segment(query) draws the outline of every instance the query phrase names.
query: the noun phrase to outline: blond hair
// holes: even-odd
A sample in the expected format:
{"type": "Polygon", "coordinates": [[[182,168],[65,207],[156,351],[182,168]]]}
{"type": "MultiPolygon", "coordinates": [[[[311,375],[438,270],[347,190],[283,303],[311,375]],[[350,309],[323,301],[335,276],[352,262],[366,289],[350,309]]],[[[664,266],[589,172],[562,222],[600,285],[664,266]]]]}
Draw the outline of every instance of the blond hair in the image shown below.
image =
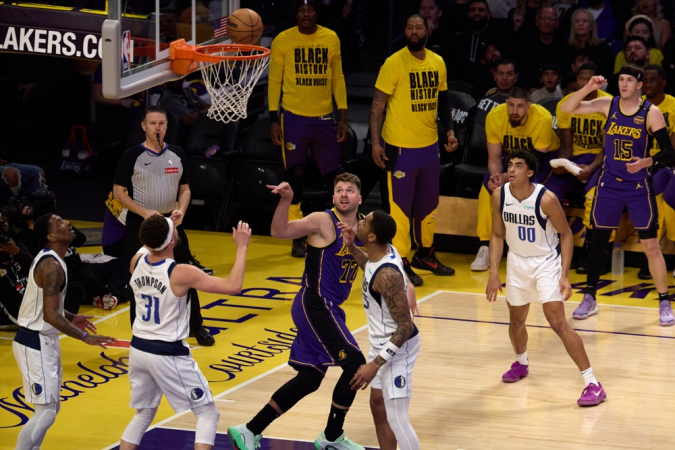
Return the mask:
{"type": "Polygon", "coordinates": [[[568,43],[575,47],[580,47],[581,44],[577,38],[575,31],[575,18],[581,14],[584,14],[587,18],[591,26],[590,37],[589,41],[587,42],[587,46],[596,46],[601,44],[604,40],[599,38],[598,35],[597,25],[595,19],[590,11],[586,9],[577,9],[572,15],[571,20],[570,37],[568,43]]]}

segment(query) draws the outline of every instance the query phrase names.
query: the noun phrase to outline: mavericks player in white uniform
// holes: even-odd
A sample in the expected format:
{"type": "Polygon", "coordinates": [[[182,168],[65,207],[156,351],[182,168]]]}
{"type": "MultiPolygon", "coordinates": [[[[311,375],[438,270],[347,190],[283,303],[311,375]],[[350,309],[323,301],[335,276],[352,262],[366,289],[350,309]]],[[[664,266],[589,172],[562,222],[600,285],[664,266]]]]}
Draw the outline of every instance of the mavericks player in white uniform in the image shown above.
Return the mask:
{"type": "Polygon", "coordinates": [[[420,348],[420,338],[411,313],[417,309],[414,288],[406,277],[402,259],[395,248],[390,243],[396,233],[396,222],[390,215],[382,211],[374,211],[359,222],[356,232],[345,224],[338,224],[343,231],[343,240],[364,272],[363,279],[363,295],[368,324],[370,344],[369,363],[361,366],[351,381],[352,389],[364,388],[371,384],[371,407],[381,450],[396,450],[397,442],[401,450],[420,450],[420,443],[408,417],[409,403],[412,391],[412,372],[420,348]],[[365,245],[366,254],[354,245],[354,236],[365,245]]]}
{"type": "Polygon", "coordinates": [[[106,344],[116,342],[113,337],[94,335],[97,327],[88,320],[94,316],[75,315],[63,309],[67,283],[67,269],[64,261],[65,253],[76,235],[69,223],[58,216],[50,213],[42,216],[35,222],[34,231],[37,241],[44,248],[37,255],[31,265],[25,290],[18,316],[19,329],[13,343],[13,352],[22,375],[25,400],[34,404],[34,415],[24,426],[19,434],[15,448],[21,450],[32,450],[40,447],[46,433],[53,424],[60,409],[60,392],[62,380],[62,373],[59,334],[60,332],[91,345],[96,345],[105,348],[106,344]]]}
{"type": "Polygon", "coordinates": [[[581,406],[597,405],[606,399],[606,394],[600,383],[596,381],[581,338],[566,321],[563,302],[571,297],[571,287],[567,277],[573,249],[573,236],[557,197],[540,184],[530,182],[538,170],[537,158],[531,152],[519,151],[509,155],[507,172],[510,181],[492,194],[493,224],[490,245],[490,274],[486,293],[488,301],[496,301],[498,291],[502,292],[499,268],[505,239],[509,247],[507,259],[506,295],[510,316],[509,334],[517,359],[501,378],[506,383],[516,382],[529,375],[529,361],[527,357],[527,344],[528,336],[525,324],[531,301],[541,301],[546,319],[563,342],[567,351],[580,370],[586,385],[577,403],[581,406]],[[563,238],[561,247],[557,233],[563,238]]]}
{"type": "Polygon", "coordinates": [[[224,279],[207,275],[199,269],[188,264],[177,264],[173,259],[173,250],[178,242],[178,234],[172,220],[159,215],[153,215],[141,224],[139,235],[146,251],[140,251],[131,261],[132,274],[130,283],[136,299],[136,318],[134,322],[129,361],[129,376],[131,387],[131,407],[136,409],[136,414],[123,433],[120,450],[136,449],[155,415],[163,393],[176,413],[191,410],[197,418],[195,449],[208,450],[213,448],[220,413],[214,403],[207,381],[192,357],[188,344],[184,340],[189,336],[189,317],[188,290],[194,288],[204,292],[233,295],[241,292],[244,277],[246,252],[250,241],[251,231],[246,223],[239,222],[237,229],[233,229],[233,239],[237,248],[235,261],[228,278],[224,279]]]}

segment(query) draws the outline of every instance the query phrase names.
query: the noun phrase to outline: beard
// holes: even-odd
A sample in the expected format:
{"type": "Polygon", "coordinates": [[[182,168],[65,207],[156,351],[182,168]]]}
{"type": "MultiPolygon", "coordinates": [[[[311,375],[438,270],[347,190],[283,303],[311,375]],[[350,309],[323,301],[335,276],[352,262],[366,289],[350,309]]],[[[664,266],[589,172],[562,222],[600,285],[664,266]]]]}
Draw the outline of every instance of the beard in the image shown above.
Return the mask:
{"type": "Polygon", "coordinates": [[[408,38],[406,39],[407,43],[407,48],[412,52],[416,52],[421,50],[425,47],[426,41],[426,37],[423,39],[419,39],[418,42],[414,43],[408,38]]]}
{"type": "Polygon", "coordinates": [[[487,19],[482,19],[478,21],[472,21],[470,24],[470,28],[473,30],[480,30],[484,28],[487,25],[488,21],[487,19]]]}
{"type": "Polygon", "coordinates": [[[521,126],[522,118],[517,119],[519,120],[514,120],[510,118],[509,119],[509,120],[511,127],[515,128],[519,126],[521,126]]]}

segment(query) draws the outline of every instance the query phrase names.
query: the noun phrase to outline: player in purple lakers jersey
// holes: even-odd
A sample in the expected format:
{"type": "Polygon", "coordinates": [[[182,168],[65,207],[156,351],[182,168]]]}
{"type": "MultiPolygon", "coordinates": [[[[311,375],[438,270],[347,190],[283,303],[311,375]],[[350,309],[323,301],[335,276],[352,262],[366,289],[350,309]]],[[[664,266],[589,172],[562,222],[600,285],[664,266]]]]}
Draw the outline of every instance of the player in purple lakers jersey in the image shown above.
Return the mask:
{"type": "Polygon", "coordinates": [[[591,114],[600,113],[607,117],[604,130],[604,162],[598,177],[597,186],[591,211],[591,221],[595,230],[588,260],[587,284],[583,301],[573,314],[574,319],[585,319],[599,312],[595,298],[605,247],[609,241],[612,231],[618,228],[625,207],[634,226],[637,231],[658,292],[660,304],[660,325],[670,326],[675,324],[668,293],[666,266],[657,238],[658,216],[650,173],[652,166],[664,165],[672,160],[675,153],[666,126],[663,114],[659,108],[639,96],[645,74],[641,68],[631,65],[624,65],[619,72],[619,83],[620,97],[602,97],[589,101],[583,101],[584,97],[607,81],[601,76],[595,76],[582,88],[567,99],[560,108],[567,114],[591,114]],[[661,147],[655,155],[649,156],[650,142],[654,138],[661,147]]]}
{"type": "Polygon", "coordinates": [[[345,323],[345,314],[340,305],[347,299],[358,272],[359,265],[344,243],[338,223],[343,223],[355,230],[361,217],[359,213],[361,182],[355,175],[344,173],[337,176],[334,181],[333,209],[314,213],[298,220],[288,221],[288,211],[294,195],[289,184],[284,182],[277,186],[268,186],[274,194],[279,194],[281,198],[272,222],[271,233],[274,237],[293,240],[307,235],[307,252],[301,288],[294,300],[291,312],[298,333],[292,345],[289,363],[298,374],[274,393],[268,404],[248,423],[228,428],[228,435],[234,448],[241,450],[254,450],[264,429],[277,418],[289,410],[300,400],[318,389],[322,382],[328,367],[337,365],[342,368],[343,372],[333,392],[331,409],[326,428],[316,440],[316,449],[363,450],[363,447],[346,438],[342,427],[347,413],[356,395],[349,385],[359,367],[367,362],[345,323]]]}

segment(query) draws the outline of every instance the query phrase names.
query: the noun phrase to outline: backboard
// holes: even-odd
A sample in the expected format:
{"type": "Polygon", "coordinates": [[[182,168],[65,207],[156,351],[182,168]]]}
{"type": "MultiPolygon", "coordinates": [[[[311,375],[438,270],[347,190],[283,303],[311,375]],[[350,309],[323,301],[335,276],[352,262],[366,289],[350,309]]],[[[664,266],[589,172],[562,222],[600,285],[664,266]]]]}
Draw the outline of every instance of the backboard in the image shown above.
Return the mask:
{"type": "Polygon", "coordinates": [[[169,44],[178,39],[184,39],[190,45],[206,45],[228,42],[225,26],[225,19],[230,12],[239,9],[239,0],[171,0],[154,0],[154,2],[140,2],[132,0],[108,0],[108,17],[104,22],[102,28],[102,91],[105,98],[124,98],[163,83],[179,79],[183,75],[177,75],[170,70],[169,51],[169,44]],[[149,3],[155,6],[150,11],[140,14],[133,10],[134,4],[142,4],[145,8],[149,3]]]}

